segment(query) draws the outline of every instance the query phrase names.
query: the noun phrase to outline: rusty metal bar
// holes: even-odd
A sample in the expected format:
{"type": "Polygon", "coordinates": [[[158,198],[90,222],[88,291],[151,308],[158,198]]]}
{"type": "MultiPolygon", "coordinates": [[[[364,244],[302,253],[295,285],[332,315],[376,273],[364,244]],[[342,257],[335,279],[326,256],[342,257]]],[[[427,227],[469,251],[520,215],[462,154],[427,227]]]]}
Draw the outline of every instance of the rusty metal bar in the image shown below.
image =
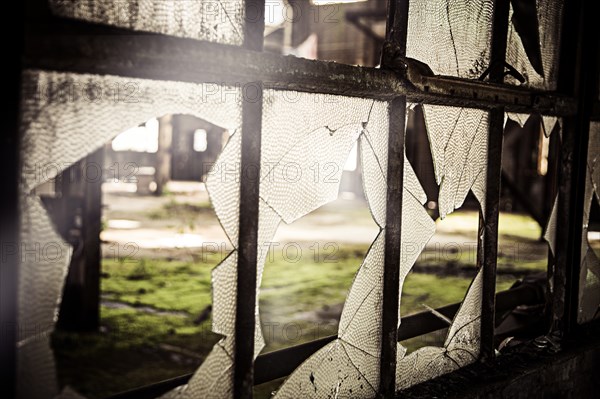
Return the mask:
{"type": "Polygon", "coordinates": [[[561,52],[559,76],[559,91],[577,97],[579,111],[576,116],[564,118],[558,184],[557,224],[562,227],[556,231],[556,252],[554,276],[553,309],[553,319],[551,331],[571,336],[578,328],[578,320],[579,290],[584,198],[589,134],[589,125],[598,85],[598,29],[590,2],[583,0],[569,2],[565,3],[562,43],[571,43],[571,46],[561,46],[561,52]]]}
{"type": "Polygon", "coordinates": [[[2,162],[0,169],[0,177],[3,182],[0,211],[0,239],[1,249],[0,272],[0,390],[5,398],[13,399],[16,395],[18,324],[19,270],[21,255],[19,204],[20,136],[19,134],[20,116],[19,110],[21,86],[21,60],[23,48],[24,28],[24,8],[21,2],[6,4],[9,8],[5,11],[16,20],[14,24],[3,26],[4,37],[10,37],[13,44],[5,49],[5,85],[2,95],[4,102],[2,117],[2,129],[3,133],[0,137],[0,158],[2,162]]]}
{"type": "Polygon", "coordinates": [[[319,93],[326,93],[385,100],[406,94],[408,101],[488,109],[502,105],[509,111],[520,112],[536,111],[545,115],[572,115],[576,113],[576,104],[573,99],[550,92],[442,76],[425,76],[413,83],[416,89],[410,88],[405,79],[389,70],[340,64],[248,50],[240,47],[140,32],[53,17],[31,22],[28,30],[24,62],[27,68],[83,73],[106,74],[136,78],[182,81],[195,83],[212,82],[227,85],[242,85],[259,80],[264,82],[265,87],[319,93]]]}
{"type": "MultiPolygon", "coordinates": [[[[485,204],[484,211],[480,212],[479,225],[480,234],[478,238],[478,266],[483,268],[482,306],[481,313],[481,336],[480,359],[485,362],[492,360],[495,356],[495,349],[494,345],[496,276],[498,241],[498,227],[502,153],[505,107],[491,109],[488,116],[488,141],[485,204]]],[[[490,73],[489,77],[492,82],[502,83],[504,78],[504,63],[506,55],[509,7],[509,0],[494,0],[494,17],[492,27],[491,52],[490,64],[493,68],[490,73]]]]}
{"type": "Polygon", "coordinates": [[[404,146],[406,97],[400,97],[391,101],[389,108],[389,115],[390,121],[388,143],[387,196],[383,287],[382,310],[382,323],[380,361],[380,380],[379,393],[381,397],[392,397],[395,392],[395,381],[399,298],[399,284],[401,249],[402,244],[401,237],[404,166],[404,146]]]}
{"type": "MultiPolygon", "coordinates": [[[[383,280],[381,341],[380,358],[380,379],[378,395],[383,398],[390,398],[395,396],[396,359],[398,330],[399,283],[401,252],[402,243],[401,238],[404,168],[404,152],[406,109],[406,96],[400,96],[393,99],[389,106],[387,193],[384,268],[383,280]]],[[[391,46],[385,46],[383,50],[382,68],[394,69],[397,65],[388,65],[388,61],[406,56],[406,43],[409,0],[389,0],[388,5],[388,17],[386,37],[391,46]],[[384,53],[394,51],[394,57],[384,53]]]]}
{"type": "MultiPolygon", "coordinates": [[[[236,307],[233,392],[236,399],[249,399],[253,398],[255,337],[256,320],[258,235],[259,225],[259,199],[263,87],[262,82],[256,81],[252,86],[248,86],[244,91],[242,106],[242,123],[239,222],[236,307]]],[[[265,0],[245,0],[244,47],[254,51],[262,51],[263,43],[265,0]]]]}
{"type": "MultiPolygon", "coordinates": [[[[544,217],[547,222],[550,218],[558,192],[559,161],[559,157],[561,153],[561,138],[558,130],[550,136],[548,156],[548,170],[545,179],[545,206],[544,217]]],[[[553,320],[554,294],[552,288],[554,284],[554,278],[556,259],[550,248],[547,251],[548,255],[546,281],[548,295],[548,299],[545,306],[545,314],[549,324],[553,320]]],[[[546,233],[547,226],[543,226],[542,234],[546,233]]]]}

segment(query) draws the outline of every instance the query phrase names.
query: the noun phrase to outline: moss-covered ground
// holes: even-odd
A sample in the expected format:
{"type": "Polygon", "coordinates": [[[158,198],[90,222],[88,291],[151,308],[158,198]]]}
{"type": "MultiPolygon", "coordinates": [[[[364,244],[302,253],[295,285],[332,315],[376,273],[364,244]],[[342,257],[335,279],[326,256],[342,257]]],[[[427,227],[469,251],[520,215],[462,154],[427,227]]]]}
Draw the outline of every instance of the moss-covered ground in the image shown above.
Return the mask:
{"type": "MultiPolygon", "coordinates": [[[[194,371],[203,360],[219,337],[211,332],[211,270],[227,255],[222,253],[208,253],[186,260],[146,257],[103,260],[101,287],[102,294],[101,331],[93,333],[55,332],[53,340],[61,385],[70,385],[88,398],[103,398],[115,393],[194,371]]],[[[275,251],[266,263],[260,296],[260,311],[268,352],[335,333],[342,306],[355,274],[367,250],[368,245],[339,243],[335,256],[326,262],[323,256],[303,256],[291,263],[280,251],[275,251]]],[[[425,310],[424,304],[433,308],[461,301],[475,273],[473,254],[468,251],[450,250],[440,257],[440,248],[426,248],[404,285],[402,296],[402,314],[406,315],[425,310]]],[[[512,214],[501,214],[500,235],[498,290],[508,289],[516,279],[528,273],[543,271],[546,267],[546,245],[539,240],[541,228],[529,217],[512,214]]],[[[465,237],[476,237],[476,212],[457,212],[438,225],[438,232],[459,237],[457,242],[465,243],[465,237]]],[[[190,207],[169,201],[162,209],[149,214],[148,218],[162,218],[175,210],[190,216],[206,213],[205,206],[190,207]]],[[[443,333],[436,333],[404,342],[410,351],[425,344],[439,344],[444,340],[443,333]]],[[[257,397],[267,397],[278,383],[256,387],[257,397]]]]}

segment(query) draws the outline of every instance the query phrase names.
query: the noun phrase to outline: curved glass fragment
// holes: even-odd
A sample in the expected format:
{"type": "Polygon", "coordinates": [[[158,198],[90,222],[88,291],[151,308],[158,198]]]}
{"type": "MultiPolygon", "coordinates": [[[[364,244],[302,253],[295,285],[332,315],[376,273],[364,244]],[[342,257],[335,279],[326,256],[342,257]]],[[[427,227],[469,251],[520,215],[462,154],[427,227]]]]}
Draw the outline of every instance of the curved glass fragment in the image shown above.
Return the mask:
{"type": "Polygon", "coordinates": [[[481,110],[424,104],[423,109],[434,164],[434,168],[437,182],[440,186],[439,201],[439,211],[442,218],[461,206],[470,190],[474,193],[482,208],[485,209],[485,198],[487,163],[488,124],[488,112],[481,110]]]}

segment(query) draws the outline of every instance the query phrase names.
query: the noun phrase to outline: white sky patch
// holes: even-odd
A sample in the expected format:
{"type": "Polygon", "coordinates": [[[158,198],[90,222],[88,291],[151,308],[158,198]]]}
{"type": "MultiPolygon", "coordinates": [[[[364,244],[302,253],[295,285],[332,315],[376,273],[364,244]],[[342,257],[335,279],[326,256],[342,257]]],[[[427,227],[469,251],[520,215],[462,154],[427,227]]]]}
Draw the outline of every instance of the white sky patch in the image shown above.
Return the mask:
{"type": "Polygon", "coordinates": [[[120,134],[112,141],[112,149],[115,151],[128,151],[141,152],[156,153],[158,149],[158,142],[159,124],[157,119],[153,118],[146,122],[144,125],[131,128],[120,134]]]}

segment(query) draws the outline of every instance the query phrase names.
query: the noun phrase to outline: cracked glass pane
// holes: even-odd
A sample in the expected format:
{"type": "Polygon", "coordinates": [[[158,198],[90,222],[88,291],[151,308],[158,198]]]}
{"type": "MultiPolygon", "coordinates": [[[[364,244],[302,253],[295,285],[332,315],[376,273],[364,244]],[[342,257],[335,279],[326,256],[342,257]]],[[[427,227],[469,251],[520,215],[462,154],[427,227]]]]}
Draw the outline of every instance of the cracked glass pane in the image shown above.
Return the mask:
{"type": "Polygon", "coordinates": [[[439,198],[439,211],[442,218],[461,206],[470,190],[474,193],[482,208],[485,209],[485,191],[487,164],[488,118],[487,112],[482,110],[424,104],[423,109],[434,165],[435,174],[437,182],[440,187],[439,198]]]}
{"type": "MultiPolygon", "coordinates": [[[[22,108],[21,239],[24,245],[42,245],[49,242],[57,251],[56,255],[42,259],[23,258],[20,267],[18,320],[22,326],[43,326],[47,330],[42,332],[46,338],[53,330],[71,255],[71,248],[57,232],[34,189],[56,176],[68,167],[96,150],[119,133],[159,115],[182,113],[190,114],[232,131],[238,128],[241,120],[240,95],[223,97],[221,92],[236,93],[236,88],[223,88],[215,85],[157,81],[106,76],[84,75],[28,70],[23,73],[22,108]]],[[[40,328],[24,329],[18,343],[18,357],[19,371],[17,384],[20,398],[46,398],[57,396],[56,375],[52,352],[47,339],[35,339],[40,328]]]]}
{"type": "MultiPolygon", "coordinates": [[[[469,191],[473,191],[483,211],[485,207],[485,176],[487,157],[487,135],[488,131],[487,112],[480,110],[430,105],[423,105],[423,115],[430,145],[436,181],[440,188],[438,202],[441,219],[462,206],[469,191]]],[[[396,389],[403,389],[452,371],[471,363],[477,359],[479,354],[482,281],[481,269],[479,270],[469,288],[458,312],[452,321],[439,314],[434,309],[428,308],[449,323],[449,329],[444,343],[442,347],[428,346],[422,347],[407,354],[407,349],[399,342],[397,352],[396,389]]]]}
{"type": "MultiPolygon", "coordinates": [[[[558,76],[558,62],[562,15],[563,1],[559,0],[528,0],[517,2],[511,2],[509,17],[511,21],[508,32],[506,62],[517,70],[523,76],[525,85],[540,89],[555,90],[558,76]]],[[[507,81],[516,84],[520,83],[515,77],[509,75],[507,81]]]]}
{"type": "Polygon", "coordinates": [[[304,397],[323,397],[340,395],[344,397],[374,397],[377,391],[379,374],[379,342],[381,322],[379,317],[382,291],[382,286],[384,247],[384,232],[381,231],[368,252],[363,263],[356,276],[344,306],[339,327],[338,338],[314,354],[294,371],[277,392],[276,398],[304,397]]]}
{"type": "MultiPolygon", "coordinates": [[[[387,186],[387,165],[388,107],[386,103],[372,102],[366,112],[358,113],[359,119],[345,115],[345,125],[355,119],[363,125],[360,134],[360,148],[362,159],[364,191],[373,217],[381,229],[356,275],[342,312],[337,339],[317,352],[295,370],[277,392],[276,397],[323,397],[329,395],[355,397],[370,397],[376,394],[379,383],[379,357],[381,341],[381,313],[385,226],[385,210],[387,186]]],[[[406,250],[401,260],[401,285],[418,255],[435,230],[435,224],[422,205],[426,202],[426,196],[410,164],[405,161],[405,182],[403,202],[403,246],[406,250]]],[[[325,112],[321,118],[328,117],[328,126],[332,127],[331,116],[325,112]]],[[[345,99],[359,104],[358,100],[345,99]]],[[[353,135],[352,140],[358,138],[353,135]]]]}
{"type": "Polygon", "coordinates": [[[78,19],[140,31],[151,32],[228,44],[241,45],[243,41],[243,15],[244,9],[242,0],[135,0],[122,1],[104,0],[49,0],[49,4],[53,13],[60,16],[78,19]]]}
{"type": "Polygon", "coordinates": [[[437,74],[454,76],[466,78],[479,78],[489,65],[491,32],[493,13],[493,1],[489,0],[476,1],[462,0],[432,0],[426,1],[410,2],[407,43],[407,56],[425,63],[437,74]],[[434,52],[431,43],[435,43],[434,52]]]}
{"type": "MultiPolygon", "coordinates": [[[[191,378],[187,385],[178,388],[166,394],[163,398],[194,399],[200,397],[219,399],[233,396],[233,383],[235,328],[235,319],[237,291],[237,251],[233,252],[213,270],[212,276],[213,298],[213,331],[225,336],[215,346],[204,362],[191,378]]],[[[261,200],[259,206],[259,243],[266,243],[270,242],[281,220],[277,214],[261,200]]],[[[267,252],[259,244],[259,254],[257,262],[257,287],[255,343],[254,355],[255,359],[265,346],[261,327],[258,304],[258,293],[262,277],[267,252]]],[[[231,207],[230,201],[214,200],[215,207],[231,207]]],[[[228,155],[224,151],[222,155],[227,159],[228,155]]],[[[223,159],[216,164],[219,166],[223,159]]],[[[233,244],[237,246],[237,239],[233,244]]]]}
{"type": "Polygon", "coordinates": [[[398,353],[396,375],[396,389],[403,389],[453,371],[477,360],[479,353],[479,344],[481,309],[482,279],[482,273],[480,270],[471,285],[449,329],[447,337],[443,347],[423,347],[407,355],[399,348],[398,353]]]}
{"type": "Polygon", "coordinates": [[[593,121],[590,125],[590,132],[587,163],[586,183],[584,199],[584,214],[582,235],[580,281],[579,304],[578,323],[584,323],[593,319],[597,318],[600,313],[600,260],[590,245],[588,233],[592,203],[595,199],[600,201],[600,123],[593,121]]]}
{"type": "Polygon", "coordinates": [[[286,223],[290,223],[302,216],[337,198],[341,176],[348,155],[362,131],[371,126],[380,127],[384,126],[378,121],[371,124],[373,113],[378,116],[385,103],[339,96],[270,90],[265,90],[264,95],[261,185],[261,198],[280,215],[286,223]]]}
{"type": "Polygon", "coordinates": [[[364,131],[359,140],[364,193],[371,211],[373,218],[380,228],[384,228],[386,221],[387,181],[386,182],[387,170],[388,133],[386,133],[389,125],[387,104],[376,104],[372,111],[370,123],[365,127],[364,131]]]}
{"type": "MultiPolygon", "coordinates": [[[[303,94],[288,92],[266,91],[263,121],[263,168],[261,183],[261,197],[288,223],[337,198],[342,170],[349,153],[359,136],[370,130],[375,134],[387,136],[387,103],[327,95],[303,94]],[[294,175],[285,174],[291,167],[297,170],[294,175]]],[[[368,253],[355,279],[343,310],[339,326],[340,338],[313,355],[290,376],[277,393],[277,397],[296,397],[301,394],[313,396],[342,391],[350,395],[373,396],[377,383],[379,342],[368,335],[370,330],[377,329],[379,322],[374,312],[381,299],[381,270],[383,258],[383,236],[381,231],[368,253]]]]}
{"type": "MultiPolygon", "coordinates": [[[[261,174],[259,222],[259,250],[257,284],[260,285],[267,251],[264,246],[270,242],[281,220],[289,223],[337,197],[343,167],[347,157],[363,128],[369,124],[371,111],[376,108],[386,108],[385,103],[336,96],[265,90],[264,95],[263,127],[261,155],[261,174]]],[[[215,269],[213,275],[213,286],[215,313],[213,324],[214,330],[226,336],[214,356],[219,356],[220,361],[213,361],[211,355],[190,381],[187,388],[181,390],[180,397],[193,397],[195,392],[216,392],[215,397],[221,395],[230,396],[231,392],[222,384],[207,386],[207,381],[218,380],[231,381],[232,359],[228,350],[235,330],[235,302],[229,298],[235,297],[236,284],[236,252],[215,269]]],[[[239,159],[240,141],[239,134],[234,134],[208,177],[207,187],[215,206],[215,210],[229,238],[235,247],[238,238],[237,219],[239,203],[239,186],[234,178],[226,178],[230,173],[234,177],[239,175],[239,165],[234,161],[239,159]]],[[[257,306],[257,326],[255,338],[255,357],[264,346],[257,306]]]]}

